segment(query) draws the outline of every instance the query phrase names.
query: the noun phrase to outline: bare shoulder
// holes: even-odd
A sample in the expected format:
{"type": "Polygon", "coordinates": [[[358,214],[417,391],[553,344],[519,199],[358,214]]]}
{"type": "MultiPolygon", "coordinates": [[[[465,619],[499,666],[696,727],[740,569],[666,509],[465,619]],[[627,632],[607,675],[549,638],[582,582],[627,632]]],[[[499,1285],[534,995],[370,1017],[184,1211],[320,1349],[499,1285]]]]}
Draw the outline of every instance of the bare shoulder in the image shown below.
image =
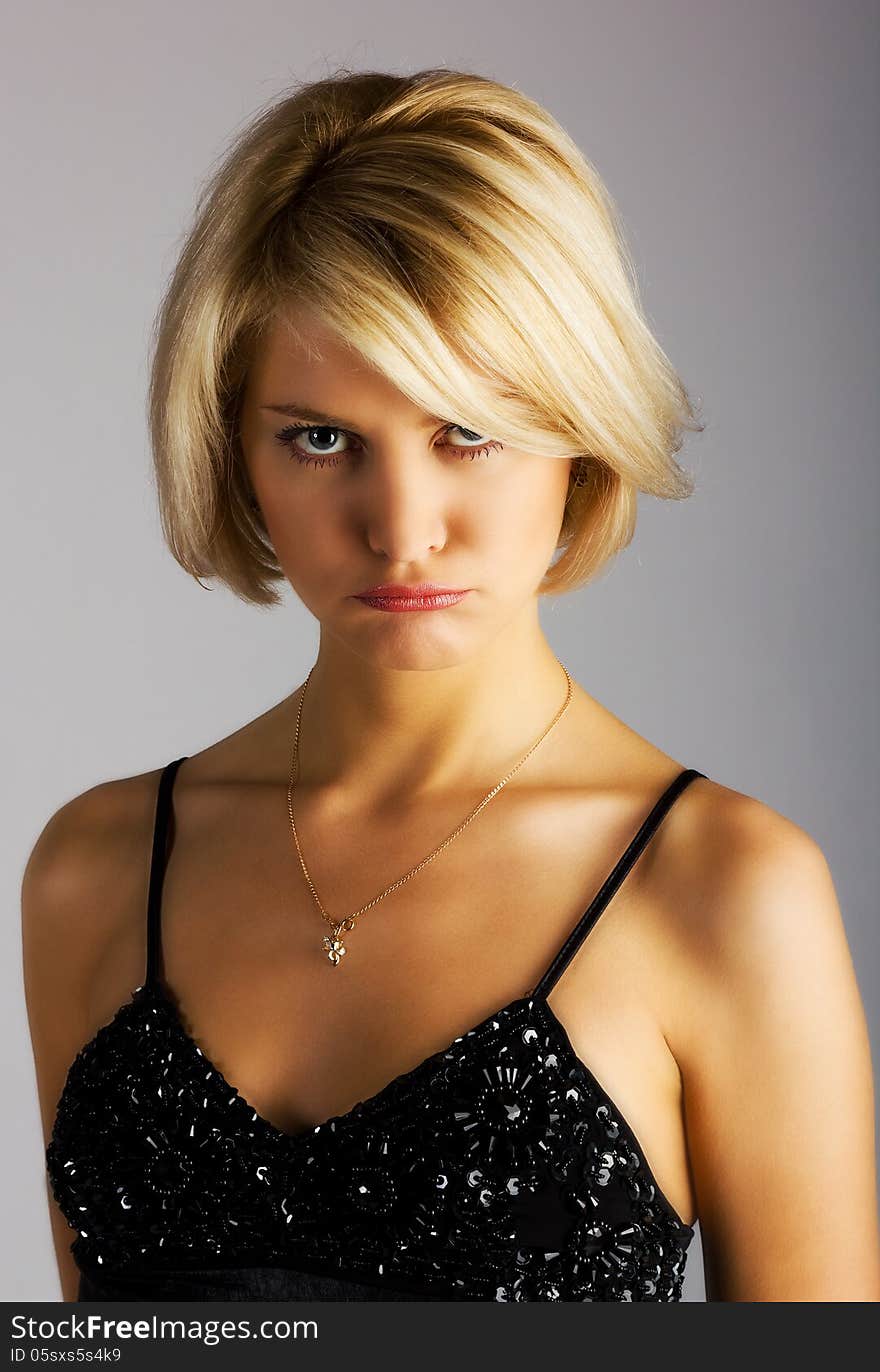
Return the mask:
{"type": "Polygon", "coordinates": [[[658,834],[651,883],[681,944],[709,971],[713,967],[728,976],[734,964],[784,956],[789,964],[797,946],[805,953],[843,935],[843,926],[829,863],[819,843],[808,831],[761,800],[700,776],[674,806],[671,817],[658,834]]]}
{"type": "Polygon", "coordinates": [[[802,827],[757,799],[699,777],[679,800],[681,810],[662,835],[651,875],[675,949],[666,1034],[682,1075],[688,1144],[710,1300],[876,1300],[880,1295],[880,1238],[877,1231],[873,1080],[867,1023],[832,874],[820,843],[802,827]],[[827,1178],[846,1179],[828,1205],[827,1178]]]}
{"type": "Polygon", "coordinates": [[[699,1061],[704,1056],[707,1025],[722,1015],[736,1018],[751,1001],[761,999],[767,1009],[775,985],[778,991],[795,979],[819,992],[821,980],[837,968],[837,992],[857,995],[844,924],[829,863],[819,842],[803,827],[759,799],[699,776],[678,799],[657,835],[650,868],[650,896],[677,957],[680,980],[670,1001],[670,1033],[677,1059],[699,1061]]]}
{"type": "Polygon", "coordinates": [[[22,917],[30,948],[61,949],[65,960],[72,958],[76,966],[87,963],[94,954],[93,943],[112,933],[127,890],[139,881],[143,873],[144,834],[152,829],[159,770],[99,783],[62,804],[47,820],[28,857],[22,880],[22,917]]]}
{"type": "Polygon", "coordinates": [[[159,773],[150,773],[99,783],[62,804],[47,820],[27,859],[21,885],[22,952],[26,1002],[38,1067],[45,1062],[55,1087],[58,1071],[69,1050],[78,1048],[96,1016],[111,1008],[117,988],[109,984],[102,1004],[100,971],[123,949],[136,958],[137,939],[143,944],[144,932],[133,928],[134,916],[148,881],[149,841],[159,773]]]}

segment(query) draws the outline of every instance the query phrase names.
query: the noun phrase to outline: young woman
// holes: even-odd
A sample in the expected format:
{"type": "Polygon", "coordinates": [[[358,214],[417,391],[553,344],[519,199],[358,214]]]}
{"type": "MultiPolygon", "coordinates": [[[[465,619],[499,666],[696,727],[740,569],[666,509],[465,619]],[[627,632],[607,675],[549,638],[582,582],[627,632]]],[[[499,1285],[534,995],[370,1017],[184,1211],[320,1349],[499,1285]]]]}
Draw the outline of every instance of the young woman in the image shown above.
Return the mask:
{"type": "Polygon", "coordinates": [[[299,688],[228,737],[149,772],[95,786],[53,815],[32,852],[23,883],[24,968],[64,1298],[675,1301],[698,1217],[710,1300],[871,1300],[879,1294],[870,1058],[863,1008],[826,859],[798,825],[643,739],[571,678],[542,633],[538,600],[587,584],[633,536],[638,492],[680,499],[693,484],[675,458],[686,429],[701,429],[685,390],[646,324],[614,207],[598,176],[556,121],[524,95],[478,76],[439,69],[411,75],[346,74],[304,87],[269,107],[239,137],[208,188],[162,304],[152,365],[151,424],[163,528],[175,559],[195,577],[213,576],[254,605],[280,604],[273,582],[288,582],[320,625],[317,658],[299,688]]]}

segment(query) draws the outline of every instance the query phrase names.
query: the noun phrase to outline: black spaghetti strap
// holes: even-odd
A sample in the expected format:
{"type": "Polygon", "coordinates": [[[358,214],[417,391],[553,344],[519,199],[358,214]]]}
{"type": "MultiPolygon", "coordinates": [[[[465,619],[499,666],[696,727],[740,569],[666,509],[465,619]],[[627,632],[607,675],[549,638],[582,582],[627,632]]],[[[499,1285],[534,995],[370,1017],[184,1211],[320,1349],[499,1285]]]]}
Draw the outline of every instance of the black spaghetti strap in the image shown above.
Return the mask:
{"type": "Polygon", "coordinates": [[[692,767],[681,771],[659,798],[611,872],[553,960],[531,995],[535,999],[546,998],[634,864],[678,795],[695,779],[705,775],[692,767]]]}
{"type": "Polygon", "coordinates": [[[154,985],[158,978],[161,956],[161,910],[162,890],[167,857],[168,822],[171,809],[172,789],[177,770],[186,757],[181,757],[167,764],[160,776],[156,806],[147,907],[147,952],[145,985],[154,985]]]}

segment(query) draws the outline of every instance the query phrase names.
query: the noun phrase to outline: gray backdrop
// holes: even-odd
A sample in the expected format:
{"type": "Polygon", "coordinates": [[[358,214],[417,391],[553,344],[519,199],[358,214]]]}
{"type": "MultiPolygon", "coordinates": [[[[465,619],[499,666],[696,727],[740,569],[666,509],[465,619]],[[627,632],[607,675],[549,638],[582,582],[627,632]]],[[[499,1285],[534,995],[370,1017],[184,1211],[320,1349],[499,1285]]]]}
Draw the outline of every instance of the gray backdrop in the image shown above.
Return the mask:
{"type": "MultiPolygon", "coordinates": [[[[258,714],[302,681],[317,647],[317,625],[292,596],[274,613],[248,608],[225,590],[203,591],[178,568],[160,541],[144,422],[148,329],[203,177],[242,121],[294,79],[318,77],[337,64],[405,71],[438,63],[479,71],[519,87],[549,107],[594,161],[624,213],[651,322],[709,423],[681,454],[699,478],[697,495],[680,504],[643,500],[637,538],[599,584],[541,610],[550,643],[585,688],[659,746],[726,785],[758,797],[802,825],[823,846],[835,878],[877,1052],[878,582],[878,285],[878,4],[852,0],[607,0],[467,0],[288,5],[265,0],[75,6],[39,2],[8,11],[2,64],[5,318],[2,349],[7,687],[3,954],[4,1210],[2,1297],[10,1301],[60,1298],[43,1189],[42,1143],[21,982],[19,891],[26,856],[48,816],[63,802],[98,781],[142,771],[197,751],[258,714]]],[[[686,1299],[704,1299],[698,1235],[690,1249],[686,1299]]]]}

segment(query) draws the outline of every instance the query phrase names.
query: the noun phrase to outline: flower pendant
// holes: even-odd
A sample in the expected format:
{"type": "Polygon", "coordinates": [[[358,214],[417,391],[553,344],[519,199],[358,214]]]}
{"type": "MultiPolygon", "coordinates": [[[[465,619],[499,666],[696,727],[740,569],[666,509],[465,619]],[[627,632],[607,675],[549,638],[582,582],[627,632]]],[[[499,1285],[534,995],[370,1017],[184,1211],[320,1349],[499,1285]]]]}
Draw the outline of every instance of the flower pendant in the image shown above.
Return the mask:
{"type": "Polygon", "coordinates": [[[348,917],[345,919],[332,925],[332,934],[324,937],[322,941],[322,947],[326,951],[328,958],[332,965],[338,965],[346,951],[341,935],[343,931],[350,931],[355,926],[352,918],[348,917]]]}

